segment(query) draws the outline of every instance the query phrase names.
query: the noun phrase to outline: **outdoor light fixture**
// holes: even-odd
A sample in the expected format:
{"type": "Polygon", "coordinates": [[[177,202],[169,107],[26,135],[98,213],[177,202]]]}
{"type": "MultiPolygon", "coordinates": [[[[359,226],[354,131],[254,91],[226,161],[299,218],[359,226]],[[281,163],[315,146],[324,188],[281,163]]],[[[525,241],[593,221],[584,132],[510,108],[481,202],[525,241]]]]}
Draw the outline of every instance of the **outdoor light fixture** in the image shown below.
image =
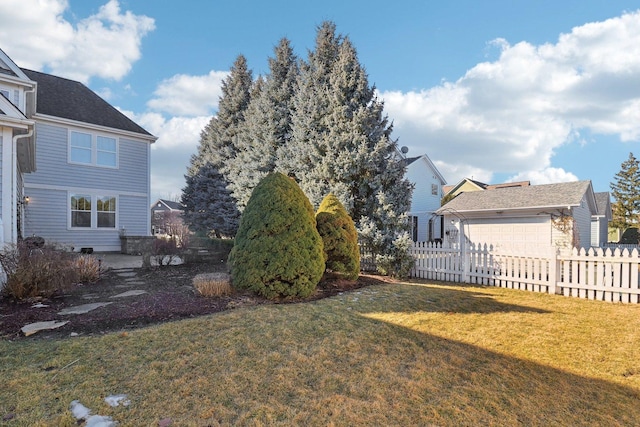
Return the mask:
{"type": "Polygon", "coordinates": [[[24,196],[22,202],[22,204],[26,205],[29,204],[30,200],[29,196],[24,196]]]}

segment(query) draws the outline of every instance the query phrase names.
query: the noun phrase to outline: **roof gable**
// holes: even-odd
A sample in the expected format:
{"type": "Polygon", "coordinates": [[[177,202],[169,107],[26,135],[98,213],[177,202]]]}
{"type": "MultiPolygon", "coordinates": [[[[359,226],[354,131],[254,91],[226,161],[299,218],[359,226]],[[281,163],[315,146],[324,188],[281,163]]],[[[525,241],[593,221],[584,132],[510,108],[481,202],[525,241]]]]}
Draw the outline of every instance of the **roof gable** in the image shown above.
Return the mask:
{"type": "Polygon", "coordinates": [[[17,78],[21,80],[30,80],[27,76],[11,59],[5,52],[0,49],[0,74],[8,75],[17,78]]]}
{"type": "Polygon", "coordinates": [[[610,192],[599,192],[595,193],[595,197],[597,210],[597,215],[602,216],[609,220],[612,218],[612,210],[610,198],[610,192]]]}
{"type": "Polygon", "coordinates": [[[27,76],[38,83],[36,113],[125,131],[141,134],[147,137],[153,137],[150,133],[134,122],[87,87],[79,82],[32,70],[22,69],[27,76]]]}
{"type": "Polygon", "coordinates": [[[592,213],[596,212],[596,204],[591,181],[576,181],[578,182],[561,183],[531,186],[500,188],[488,191],[463,192],[439,209],[437,213],[443,213],[449,211],[466,212],[501,211],[532,209],[559,209],[580,206],[585,194],[592,213]]]}
{"type": "Polygon", "coordinates": [[[437,179],[440,181],[441,185],[446,184],[446,181],[435,165],[426,154],[417,157],[409,158],[404,159],[407,168],[412,167],[420,167],[420,165],[423,165],[430,169],[437,179]]]}
{"type": "Polygon", "coordinates": [[[454,194],[465,187],[469,188],[465,191],[475,191],[482,190],[486,189],[488,185],[481,182],[477,181],[467,178],[463,178],[456,184],[452,186],[448,186],[444,189],[445,195],[454,194]]]}
{"type": "Polygon", "coordinates": [[[158,199],[151,207],[153,208],[152,209],[175,210],[182,210],[185,208],[184,207],[181,203],[169,200],[163,199],[158,199]]]}

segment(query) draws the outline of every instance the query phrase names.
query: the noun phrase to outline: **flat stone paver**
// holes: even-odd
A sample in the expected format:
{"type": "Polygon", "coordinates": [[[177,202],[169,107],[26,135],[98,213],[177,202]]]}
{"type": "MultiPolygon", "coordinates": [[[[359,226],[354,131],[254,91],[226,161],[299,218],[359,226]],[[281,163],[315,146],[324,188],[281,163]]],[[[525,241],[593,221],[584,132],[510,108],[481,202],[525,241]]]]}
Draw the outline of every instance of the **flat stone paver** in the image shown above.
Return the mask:
{"type": "Polygon", "coordinates": [[[145,294],[147,293],[147,291],[141,290],[131,290],[123,293],[112,296],[109,298],[119,298],[135,296],[145,294]]]}
{"type": "Polygon", "coordinates": [[[25,336],[29,336],[39,331],[44,330],[49,330],[58,328],[70,322],[66,321],[60,321],[62,322],[54,321],[45,321],[43,322],[38,322],[29,324],[22,327],[21,330],[25,336]]]}
{"type": "Polygon", "coordinates": [[[121,277],[134,277],[136,276],[136,272],[130,271],[123,271],[121,272],[117,271],[116,274],[121,277]]]}
{"type": "Polygon", "coordinates": [[[98,303],[85,304],[73,307],[66,308],[62,310],[57,314],[61,315],[83,314],[107,305],[112,304],[112,302],[101,302],[98,303]]]}

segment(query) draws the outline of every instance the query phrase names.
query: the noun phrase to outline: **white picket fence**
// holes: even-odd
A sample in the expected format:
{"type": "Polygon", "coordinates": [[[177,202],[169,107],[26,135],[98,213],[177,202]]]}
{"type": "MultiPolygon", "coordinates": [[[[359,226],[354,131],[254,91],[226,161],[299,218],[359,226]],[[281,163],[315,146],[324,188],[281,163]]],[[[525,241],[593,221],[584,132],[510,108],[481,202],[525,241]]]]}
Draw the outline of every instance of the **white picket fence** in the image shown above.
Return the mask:
{"type": "Polygon", "coordinates": [[[592,248],[588,250],[582,249],[574,249],[569,253],[559,253],[555,248],[545,253],[533,253],[529,254],[501,251],[496,250],[486,245],[469,246],[464,250],[446,247],[434,243],[424,242],[416,242],[410,252],[415,259],[415,265],[411,277],[424,279],[489,285],[506,288],[548,293],[613,302],[638,303],[640,292],[639,276],[640,260],[638,250],[592,248]]]}

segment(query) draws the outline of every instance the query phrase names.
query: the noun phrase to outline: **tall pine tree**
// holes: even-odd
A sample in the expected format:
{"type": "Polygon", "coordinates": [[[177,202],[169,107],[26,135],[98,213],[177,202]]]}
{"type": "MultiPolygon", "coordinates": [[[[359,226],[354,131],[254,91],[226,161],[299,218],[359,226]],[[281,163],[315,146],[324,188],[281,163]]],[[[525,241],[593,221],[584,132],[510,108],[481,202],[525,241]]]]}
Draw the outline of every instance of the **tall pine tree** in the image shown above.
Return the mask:
{"type": "Polygon", "coordinates": [[[613,197],[616,201],[613,205],[613,217],[611,223],[612,227],[619,228],[623,232],[628,228],[632,226],[638,226],[638,221],[640,213],[640,162],[634,157],[633,153],[629,153],[629,158],[621,164],[621,169],[615,176],[615,181],[610,184],[613,197]]]}
{"type": "Polygon", "coordinates": [[[291,139],[291,129],[292,99],[295,92],[299,70],[298,61],[288,40],[284,37],[274,49],[275,57],[269,59],[269,74],[257,81],[251,93],[251,100],[245,113],[245,120],[236,145],[236,156],[228,162],[227,175],[230,181],[230,186],[241,210],[246,204],[254,187],[268,174],[275,170],[276,152],[291,139]]]}
{"type": "Polygon", "coordinates": [[[239,55],[231,68],[229,76],[222,82],[222,95],[219,100],[218,111],[201,133],[200,142],[197,155],[192,156],[191,163],[188,173],[191,176],[197,173],[198,169],[208,163],[225,175],[225,168],[229,160],[235,156],[237,151],[236,146],[239,134],[244,123],[244,116],[250,100],[250,91],[253,83],[252,78],[252,73],[247,67],[246,57],[239,55]]]}
{"type": "Polygon", "coordinates": [[[410,205],[412,186],[404,177],[405,169],[402,159],[396,155],[396,144],[390,137],[392,128],[383,112],[383,105],[375,96],[375,87],[369,86],[367,74],[359,62],[356,51],[349,39],[335,34],[335,24],[326,21],[318,30],[315,51],[309,54],[309,59],[301,68],[298,90],[294,99],[292,140],[279,151],[277,167],[284,172],[293,172],[307,195],[315,206],[330,192],[338,197],[358,226],[361,237],[375,250],[379,267],[388,274],[405,274],[413,263],[407,253],[409,239],[405,214],[410,205]]]}
{"type": "Polygon", "coordinates": [[[182,203],[187,207],[185,215],[186,221],[192,230],[212,233],[217,236],[234,236],[238,226],[239,213],[236,201],[230,196],[227,168],[230,161],[237,153],[236,145],[240,131],[244,123],[244,114],[250,100],[250,91],[252,84],[252,72],[248,70],[245,56],[239,55],[233,65],[229,76],[224,80],[217,115],[213,117],[201,133],[197,154],[193,155],[186,176],[186,186],[183,190],[182,203]]]}

